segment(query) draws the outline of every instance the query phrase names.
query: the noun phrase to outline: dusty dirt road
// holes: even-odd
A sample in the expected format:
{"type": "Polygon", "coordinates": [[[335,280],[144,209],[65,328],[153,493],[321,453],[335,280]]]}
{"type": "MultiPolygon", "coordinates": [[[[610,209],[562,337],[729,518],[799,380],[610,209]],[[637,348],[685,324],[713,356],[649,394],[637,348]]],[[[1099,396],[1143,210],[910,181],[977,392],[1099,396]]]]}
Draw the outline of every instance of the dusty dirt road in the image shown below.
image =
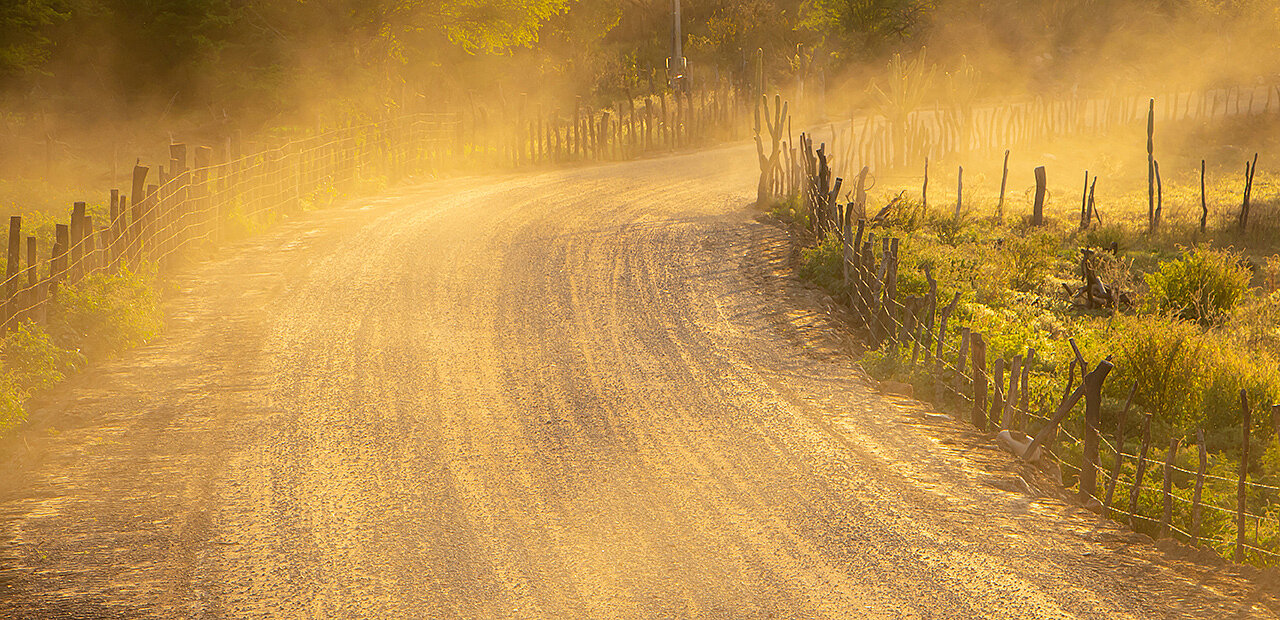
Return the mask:
{"type": "Polygon", "coordinates": [[[65,391],[41,403],[29,428],[7,441],[0,509],[0,618],[227,617],[332,618],[518,617],[1055,618],[1274,617],[1275,601],[1231,569],[1188,565],[1061,501],[1001,488],[1001,454],[978,446],[960,427],[927,427],[865,386],[836,328],[788,275],[788,237],[750,210],[750,154],[739,148],[564,171],[436,182],[292,220],[181,277],[169,303],[170,327],[161,339],[73,379],[65,391]]]}

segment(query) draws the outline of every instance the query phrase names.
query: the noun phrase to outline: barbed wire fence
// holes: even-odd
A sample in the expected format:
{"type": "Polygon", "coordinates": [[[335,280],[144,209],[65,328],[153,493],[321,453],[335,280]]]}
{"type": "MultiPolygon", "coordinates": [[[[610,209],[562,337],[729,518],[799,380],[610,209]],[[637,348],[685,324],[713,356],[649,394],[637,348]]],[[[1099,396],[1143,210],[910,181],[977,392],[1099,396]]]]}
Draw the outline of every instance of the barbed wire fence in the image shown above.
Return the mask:
{"type": "MultiPolygon", "coordinates": [[[[1130,527],[1212,549],[1221,555],[1259,565],[1280,565],[1280,488],[1249,479],[1250,442],[1256,435],[1280,436],[1280,406],[1272,405],[1270,431],[1254,432],[1247,392],[1241,390],[1241,458],[1235,479],[1209,473],[1203,430],[1198,431],[1199,467],[1194,471],[1177,466],[1176,457],[1182,438],[1172,438],[1163,463],[1150,456],[1152,414],[1142,414],[1143,433],[1138,454],[1124,452],[1126,419],[1138,386],[1134,385],[1117,425],[1114,445],[1101,431],[1102,386],[1113,365],[1109,356],[1090,367],[1073,340],[1066,390],[1060,397],[1042,392],[1033,396],[1030,386],[1037,371],[1037,353],[1033,348],[1008,360],[996,355],[988,364],[986,341],[978,331],[950,322],[961,295],[954,293],[949,303],[939,304],[939,285],[930,269],[924,268],[928,289],[924,295],[902,295],[898,286],[901,239],[874,232],[885,212],[868,214],[866,188],[873,166],[890,167],[894,157],[883,131],[844,150],[844,171],[854,172],[847,158],[857,155],[869,162],[854,174],[852,200],[844,204],[838,199],[843,183],[824,144],[815,148],[812,136],[802,132],[794,147],[781,140],[780,157],[767,158],[764,144],[787,122],[784,103],[774,102],[782,116],[768,125],[769,136],[759,124],[762,198],[772,202],[793,197],[806,230],[818,240],[835,239],[840,247],[840,280],[857,329],[864,331],[869,347],[882,349],[912,371],[926,376],[935,388],[936,401],[950,400],[969,410],[971,423],[990,440],[1006,432],[1008,450],[1024,460],[1050,462],[1073,477],[1081,501],[1103,515],[1125,520],[1130,527]],[[1194,481],[1190,489],[1179,489],[1176,478],[1194,481]],[[1232,497],[1236,500],[1228,507],[1211,498],[1232,497]],[[1083,416],[1074,414],[1083,399],[1083,416]]],[[[1175,95],[1181,103],[1165,105],[1167,118],[1207,118],[1230,113],[1249,114],[1271,110],[1272,88],[1265,87],[1266,99],[1259,102],[1258,90],[1225,89],[1202,93],[1197,104],[1194,95],[1175,95]]],[[[1060,130],[1096,131],[1140,117],[1138,101],[1121,98],[1114,104],[1092,103],[1074,109],[1092,109],[1100,125],[1072,118],[1072,106],[1042,105],[1047,121],[1030,125],[1047,131],[1060,121],[1060,130]]],[[[1033,139],[1035,135],[1011,130],[1003,136],[1011,140],[1033,139]]],[[[1053,385],[1052,374],[1039,383],[1053,385]]],[[[1023,118],[1036,118],[1030,110],[1023,118]]]]}

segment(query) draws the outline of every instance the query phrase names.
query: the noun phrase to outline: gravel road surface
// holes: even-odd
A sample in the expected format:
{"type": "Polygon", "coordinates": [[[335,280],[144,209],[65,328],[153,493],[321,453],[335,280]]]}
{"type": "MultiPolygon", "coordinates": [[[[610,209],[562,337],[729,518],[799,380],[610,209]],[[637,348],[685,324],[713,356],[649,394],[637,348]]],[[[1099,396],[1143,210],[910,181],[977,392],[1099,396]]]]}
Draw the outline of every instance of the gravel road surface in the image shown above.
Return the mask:
{"type": "Polygon", "coordinates": [[[1009,460],[958,425],[924,425],[916,402],[887,399],[870,388],[851,357],[851,340],[791,273],[788,235],[752,209],[752,153],[737,147],[620,164],[430,182],[290,220],[184,273],[169,292],[167,332],[155,342],[84,372],[38,403],[29,427],[0,443],[0,618],[762,618],[1271,618],[1280,607],[1249,569],[1198,564],[1048,495],[1026,492],[1009,460]]]}

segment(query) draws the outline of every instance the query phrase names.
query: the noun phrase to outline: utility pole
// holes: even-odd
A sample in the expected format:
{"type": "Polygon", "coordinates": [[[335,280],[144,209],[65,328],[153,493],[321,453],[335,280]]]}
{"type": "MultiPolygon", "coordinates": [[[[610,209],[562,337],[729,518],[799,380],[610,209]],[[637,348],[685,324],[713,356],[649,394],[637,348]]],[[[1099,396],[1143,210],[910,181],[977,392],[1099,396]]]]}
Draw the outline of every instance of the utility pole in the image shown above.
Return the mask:
{"type": "Polygon", "coordinates": [[[685,76],[686,64],[683,56],[682,45],[681,20],[681,0],[673,0],[672,56],[668,64],[671,86],[677,90],[685,90],[685,76]]]}

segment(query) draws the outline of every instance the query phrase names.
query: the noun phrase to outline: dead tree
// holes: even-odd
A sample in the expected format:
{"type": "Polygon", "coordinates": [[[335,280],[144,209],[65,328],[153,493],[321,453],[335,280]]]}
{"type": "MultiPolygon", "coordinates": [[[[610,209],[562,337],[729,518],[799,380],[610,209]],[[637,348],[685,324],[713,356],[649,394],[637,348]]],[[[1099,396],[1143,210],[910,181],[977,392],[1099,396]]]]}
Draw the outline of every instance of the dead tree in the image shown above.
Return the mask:
{"type": "Polygon", "coordinates": [[[770,155],[766,156],[764,142],[761,131],[760,108],[756,110],[754,127],[758,158],[761,171],[758,187],[757,202],[757,207],[762,209],[768,207],[772,198],[771,191],[773,176],[778,165],[781,147],[783,121],[787,116],[787,103],[781,101],[780,96],[775,96],[775,115],[770,115],[767,97],[762,95],[762,105],[771,143],[770,155]]]}
{"type": "Polygon", "coordinates": [[[1251,164],[1247,159],[1245,173],[1245,185],[1242,204],[1238,220],[1239,224],[1239,228],[1243,231],[1247,228],[1248,218],[1250,214],[1250,206],[1251,194],[1258,156],[1256,152],[1251,164]]]}

